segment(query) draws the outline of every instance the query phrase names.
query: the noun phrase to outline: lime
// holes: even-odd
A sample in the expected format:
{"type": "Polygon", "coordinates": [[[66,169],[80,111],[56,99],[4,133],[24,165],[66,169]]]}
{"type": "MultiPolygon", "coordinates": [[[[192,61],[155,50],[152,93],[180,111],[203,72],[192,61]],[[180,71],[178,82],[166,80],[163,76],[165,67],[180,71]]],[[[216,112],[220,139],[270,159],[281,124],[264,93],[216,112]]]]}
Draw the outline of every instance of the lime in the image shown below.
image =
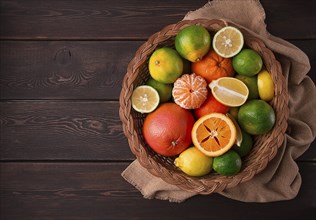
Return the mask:
{"type": "Polygon", "coordinates": [[[218,173],[225,176],[231,176],[236,174],[240,171],[242,163],[241,158],[235,151],[231,150],[229,150],[229,151],[222,155],[217,157],[214,157],[213,162],[213,169],[218,173]]]}
{"type": "Polygon", "coordinates": [[[182,59],[175,49],[164,47],[154,51],[149,60],[149,72],[153,79],[160,82],[165,83],[167,84],[172,83],[182,74],[183,70],[183,63],[182,59]]]}
{"type": "Polygon", "coordinates": [[[212,168],[213,158],[205,155],[198,150],[198,149],[194,147],[190,147],[182,152],[175,160],[174,162],[175,166],[181,169],[182,171],[190,176],[203,176],[211,172],[212,168]]]}
{"type": "Polygon", "coordinates": [[[258,99],[259,97],[258,87],[257,80],[257,76],[246,76],[238,74],[235,76],[238,80],[239,79],[245,83],[249,90],[249,93],[248,100],[253,99],[258,99]]]}
{"type": "Polygon", "coordinates": [[[152,87],[158,91],[160,99],[160,103],[166,102],[169,101],[172,95],[172,84],[165,84],[157,81],[152,78],[149,78],[146,83],[148,85],[152,87]]]}
{"type": "Polygon", "coordinates": [[[249,91],[246,85],[240,80],[236,78],[232,77],[222,77],[215,80],[213,80],[209,85],[210,88],[214,97],[221,103],[227,106],[234,107],[240,106],[245,103],[248,97],[249,91]]]}
{"type": "Polygon", "coordinates": [[[230,26],[226,26],[218,31],[216,33],[214,36],[212,45],[217,54],[225,58],[229,58],[234,56],[240,52],[244,44],[244,40],[243,35],[240,30],[234,27],[230,26]]]}
{"type": "Polygon", "coordinates": [[[254,135],[258,135],[266,133],[272,129],[275,123],[276,118],[275,115],[274,109],[266,102],[262,100],[260,100],[254,99],[247,102],[243,105],[240,108],[238,114],[238,122],[241,128],[247,132],[248,133],[254,135]]]}
{"type": "Polygon", "coordinates": [[[249,153],[252,148],[253,144],[253,139],[251,135],[242,130],[241,129],[242,137],[242,141],[240,146],[234,145],[232,149],[240,155],[240,157],[244,157],[245,156],[249,153]]]}
{"type": "Polygon", "coordinates": [[[258,79],[257,79],[259,95],[262,100],[266,101],[270,101],[273,99],[274,95],[274,83],[272,78],[269,72],[265,70],[262,70],[258,75],[258,79]]]}
{"type": "Polygon", "coordinates": [[[255,51],[251,49],[244,49],[234,57],[232,61],[233,67],[237,73],[248,76],[253,76],[257,74],[258,74],[262,67],[263,63],[261,56],[255,51]]]}
{"type": "Polygon", "coordinates": [[[175,47],[176,49],[182,57],[192,62],[195,62],[201,60],[204,55],[209,51],[211,43],[211,37],[208,31],[205,27],[198,25],[192,25],[182,29],[177,35],[175,39],[175,47]]]}
{"type": "Polygon", "coordinates": [[[149,113],[156,109],[159,104],[159,100],[160,100],[158,92],[152,87],[147,85],[143,85],[135,88],[132,94],[131,101],[133,109],[141,113],[149,113]]]}

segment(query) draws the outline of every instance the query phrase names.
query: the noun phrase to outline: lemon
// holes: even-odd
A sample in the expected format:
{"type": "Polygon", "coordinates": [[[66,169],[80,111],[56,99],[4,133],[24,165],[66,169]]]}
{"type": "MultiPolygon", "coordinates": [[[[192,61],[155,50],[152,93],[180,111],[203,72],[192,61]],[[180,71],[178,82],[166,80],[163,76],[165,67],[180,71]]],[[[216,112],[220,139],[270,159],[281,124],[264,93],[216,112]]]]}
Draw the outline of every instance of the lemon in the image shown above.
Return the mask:
{"type": "Polygon", "coordinates": [[[155,110],[159,104],[160,99],[159,96],[158,92],[152,87],[147,85],[143,85],[135,88],[132,94],[131,101],[133,109],[141,113],[149,113],[155,110]]]}
{"type": "Polygon", "coordinates": [[[258,79],[257,79],[259,95],[262,100],[266,101],[270,101],[273,99],[274,95],[274,83],[272,78],[269,72],[265,70],[262,70],[258,75],[258,79]]]}
{"type": "Polygon", "coordinates": [[[158,93],[160,98],[160,103],[166,102],[169,101],[172,96],[172,88],[173,88],[172,84],[165,84],[157,81],[152,78],[149,78],[146,83],[146,85],[148,85],[152,87],[157,90],[158,93]]]}
{"type": "Polygon", "coordinates": [[[222,155],[214,158],[213,163],[213,169],[218,173],[225,176],[231,176],[236,174],[240,171],[242,163],[241,158],[235,151],[231,150],[229,150],[229,151],[222,155]]]}
{"type": "Polygon", "coordinates": [[[173,83],[178,77],[182,75],[183,69],[183,62],[181,57],[176,50],[166,47],[156,49],[150,57],[148,66],[149,68],[150,76],[157,81],[168,84],[173,83]]]}
{"type": "Polygon", "coordinates": [[[213,158],[205,155],[196,148],[194,147],[190,147],[182,152],[175,160],[174,162],[175,166],[179,168],[185,173],[190,176],[203,176],[211,172],[212,168],[213,158]]]}
{"type": "Polygon", "coordinates": [[[248,97],[249,93],[248,87],[245,84],[245,83],[238,79],[233,77],[222,77],[220,78],[212,81],[209,85],[210,88],[214,97],[221,103],[227,106],[233,107],[237,107],[243,105],[246,101],[248,97]]]}
{"type": "Polygon", "coordinates": [[[244,40],[243,35],[240,30],[234,27],[230,26],[226,26],[215,33],[212,44],[214,49],[218,55],[219,55],[225,58],[229,58],[234,56],[240,52],[241,51],[244,44],[244,40]]]}
{"type": "Polygon", "coordinates": [[[175,39],[175,47],[176,49],[182,57],[192,62],[196,62],[202,59],[204,55],[206,55],[210,48],[211,44],[211,37],[207,29],[204,27],[200,25],[192,25],[182,29],[177,35],[175,39]]]}

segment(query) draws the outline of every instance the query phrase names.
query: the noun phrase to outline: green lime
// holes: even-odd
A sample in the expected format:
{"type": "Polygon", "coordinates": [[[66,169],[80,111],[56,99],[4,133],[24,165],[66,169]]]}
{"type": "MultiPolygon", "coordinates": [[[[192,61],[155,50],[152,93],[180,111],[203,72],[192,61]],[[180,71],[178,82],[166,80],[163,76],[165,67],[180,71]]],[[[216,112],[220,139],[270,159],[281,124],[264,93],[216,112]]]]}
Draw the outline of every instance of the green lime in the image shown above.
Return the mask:
{"type": "Polygon", "coordinates": [[[253,99],[258,99],[259,97],[258,86],[257,79],[257,75],[253,76],[247,76],[238,74],[238,75],[234,76],[238,79],[239,79],[245,83],[249,90],[248,100],[253,99]]]}
{"type": "Polygon", "coordinates": [[[236,174],[240,171],[242,163],[241,156],[240,158],[239,154],[232,150],[230,150],[224,154],[220,156],[216,157],[213,158],[213,169],[218,173],[225,176],[231,176],[236,174]]]}
{"type": "Polygon", "coordinates": [[[151,77],[157,81],[168,84],[173,83],[178,77],[182,75],[183,69],[183,61],[181,57],[176,50],[167,47],[163,47],[154,51],[149,60],[149,65],[148,63],[149,70],[151,77]]]}
{"type": "Polygon", "coordinates": [[[182,152],[175,160],[174,162],[175,166],[181,169],[182,171],[190,176],[203,176],[211,172],[212,168],[213,158],[208,156],[207,156],[201,152],[195,147],[190,147],[182,152]]]}
{"type": "Polygon", "coordinates": [[[232,149],[240,155],[240,157],[244,157],[245,156],[249,153],[252,148],[253,144],[253,139],[251,135],[242,130],[241,129],[242,137],[242,141],[240,146],[234,145],[232,149]]]}
{"type": "Polygon", "coordinates": [[[276,118],[274,110],[268,103],[262,100],[260,100],[254,99],[247,102],[243,105],[240,108],[238,114],[238,122],[241,128],[250,134],[255,135],[265,134],[266,133],[272,129],[275,123],[276,118]]]}
{"type": "Polygon", "coordinates": [[[205,54],[209,51],[211,44],[211,37],[207,29],[204,27],[200,25],[192,25],[182,29],[177,35],[175,39],[175,47],[176,49],[182,57],[192,62],[195,62],[201,60],[205,54]]]}
{"type": "Polygon", "coordinates": [[[152,78],[149,78],[146,83],[148,85],[152,87],[157,90],[159,94],[160,100],[161,103],[169,101],[172,96],[172,84],[165,84],[157,81],[152,78]]]}
{"type": "Polygon", "coordinates": [[[232,62],[233,67],[236,72],[242,75],[251,76],[253,76],[259,73],[262,68],[263,64],[263,62],[261,56],[255,51],[251,49],[244,49],[239,53],[233,57],[232,62]]]}

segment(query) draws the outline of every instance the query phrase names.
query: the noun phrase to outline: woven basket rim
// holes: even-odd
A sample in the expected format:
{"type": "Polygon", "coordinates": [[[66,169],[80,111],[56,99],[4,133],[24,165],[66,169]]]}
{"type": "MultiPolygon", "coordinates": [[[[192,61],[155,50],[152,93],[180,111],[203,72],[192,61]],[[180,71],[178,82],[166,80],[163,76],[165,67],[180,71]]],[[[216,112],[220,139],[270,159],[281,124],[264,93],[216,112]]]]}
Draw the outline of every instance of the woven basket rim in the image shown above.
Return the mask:
{"type": "Polygon", "coordinates": [[[273,52],[258,38],[254,36],[245,29],[238,26],[244,36],[246,45],[259,53],[263,59],[266,68],[271,74],[275,84],[275,95],[273,99],[270,103],[276,111],[276,123],[273,129],[268,133],[255,138],[256,145],[260,145],[260,149],[257,147],[256,153],[251,154],[245,161],[251,165],[242,168],[241,172],[235,175],[230,177],[218,175],[213,173],[202,177],[191,177],[183,173],[172,168],[167,158],[159,157],[147,147],[142,138],[137,131],[137,123],[142,120],[137,117],[133,117],[133,111],[130,98],[134,87],[136,86],[135,82],[139,80],[141,71],[151,54],[156,48],[161,46],[164,42],[169,41],[183,28],[190,25],[195,24],[201,25],[207,28],[210,32],[214,32],[227,25],[236,26],[235,24],[223,20],[211,19],[197,19],[195,20],[184,20],[177,23],[168,25],[161,30],[150,36],[146,42],[141,45],[128,65],[127,70],[122,83],[122,88],[120,96],[120,106],[119,113],[123,127],[123,131],[128,140],[129,146],[132,152],[136,157],[142,166],[152,174],[171,184],[175,185],[184,190],[201,194],[208,194],[222,191],[227,188],[235,187],[240,183],[250,180],[258,173],[265,169],[268,164],[275,156],[279,147],[281,146],[284,140],[287,127],[287,121],[289,116],[288,99],[288,90],[285,78],[282,74],[282,69],[280,64],[275,57],[273,52]]]}

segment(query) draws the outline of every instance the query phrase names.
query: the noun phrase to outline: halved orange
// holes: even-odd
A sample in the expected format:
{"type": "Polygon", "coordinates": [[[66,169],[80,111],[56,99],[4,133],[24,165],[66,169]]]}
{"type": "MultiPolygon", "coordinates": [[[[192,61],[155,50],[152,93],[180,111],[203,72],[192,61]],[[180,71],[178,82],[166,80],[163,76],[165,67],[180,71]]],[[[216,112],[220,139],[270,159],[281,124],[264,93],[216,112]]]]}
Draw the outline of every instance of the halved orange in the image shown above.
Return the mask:
{"type": "Polygon", "coordinates": [[[234,144],[236,140],[236,128],[232,120],[227,116],[221,113],[212,113],[202,117],[196,121],[193,127],[191,135],[192,135],[192,139],[194,146],[198,148],[201,152],[208,156],[214,157],[219,156],[223,154],[229,150],[234,144]]]}

